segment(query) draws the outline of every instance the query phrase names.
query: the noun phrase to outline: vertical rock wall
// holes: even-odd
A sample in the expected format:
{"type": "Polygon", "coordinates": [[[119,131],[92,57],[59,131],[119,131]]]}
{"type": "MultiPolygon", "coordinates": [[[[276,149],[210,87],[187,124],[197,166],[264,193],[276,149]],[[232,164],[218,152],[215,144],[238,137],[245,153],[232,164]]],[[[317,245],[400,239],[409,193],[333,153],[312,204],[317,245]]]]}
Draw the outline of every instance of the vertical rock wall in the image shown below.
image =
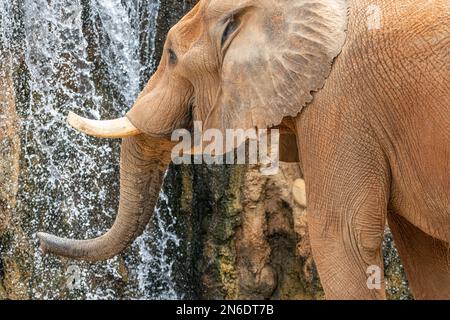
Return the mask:
{"type": "Polygon", "coordinates": [[[305,208],[294,203],[290,190],[293,182],[300,174],[297,164],[284,164],[279,175],[273,176],[262,176],[256,166],[197,166],[181,169],[186,177],[183,187],[185,192],[192,195],[191,200],[186,203],[187,211],[193,212],[198,218],[200,223],[197,228],[197,249],[200,254],[195,261],[193,267],[199,278],[197,292],[200,297],[211,299],[316,299],[324,297],[312,259],[306,231],[305,208]]]}
{"type": "MultiPolygon", "coordinates": [[[[21,227],[13,221],[14,217],[12,213],[16,205],[16,198],[18,189],[19,167],[20,143],[18,132],[18,120],[15,107],[15,99],[14,86],[12,76],[11,56],[4,50],[0,50],[0,253],[4,251],[9,237],[15,237],[19,239],[23,238],[23,231],[21,227]]],[[[7,297],[7,292],[5,286],[14,285],[18,291],[23,290],[23,285],[20,278],[17,273],[13,272],[6,273],[5,270],[15,269],[15,263],[9,260],[0,260],[0,299],[7,297]]]]}

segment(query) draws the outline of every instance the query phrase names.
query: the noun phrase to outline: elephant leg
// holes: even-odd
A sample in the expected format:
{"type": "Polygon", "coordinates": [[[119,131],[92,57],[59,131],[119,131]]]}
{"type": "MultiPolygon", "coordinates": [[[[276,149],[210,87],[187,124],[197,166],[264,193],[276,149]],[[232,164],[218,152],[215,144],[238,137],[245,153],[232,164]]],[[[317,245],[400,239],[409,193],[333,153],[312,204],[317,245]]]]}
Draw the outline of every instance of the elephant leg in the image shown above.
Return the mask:
{"type": "Polygon", "coordinates": [[[337,124],[334,119],[326,115],[317,116],[311,110],[312,117],[307,110],[298,123],[299,150],[306,188],[307,217],[313,255],[327,299],[385,299],[384,268],[381,244],[383,239],[390,189],[390,174],[389,166],[383,152],[370,132],[361,135],[365,127],[354,120],[351,126],[341,126],[341,131],[328,130],[337,124]]]}
{"type": "Polygon", "coordinates": [[[384,266],[381,245],[383,239],[389,195],[389,186],[383,166],[366,163],[362,162],[340,161],[328,165],[312,167],[305,165],[305,177],[307,200],[307,216],[313,256],[317,266],[327,299],[385,299],[384,272],[384,266]],[[370,277],[374,275],[379,278],[370,277]]]}
{"type": "MultiPolygon", "coordinates": [[[[383,258],[381,246],[385,221],[385,211],[383,203],[379,201],[384,196],[368,188],[360,187],[356,183],[353,195],[348,194],[348,203],[337,205],[332,198],[325,202],[318,203],[313,200],[307,200],[308,204],[307,215],[313,255],[327,299],[385,299],[384,270],[383,258]],[[379,278],[370,277],[374,275],[379,278]]],[[[329,190],[324,194],[332,195],[338,193],[338,190],[329,190]]],[[[307,181],[306,189],[310,188],[307,181]]]]}
{"type": "Polygon", "coordinates": [[[388,223],[394,237],[394,241],[407,274],[409,284],[415,299],[450,299],[450,244],[439,240],[425,233],[397,214],[388,212],[388,223]]]}

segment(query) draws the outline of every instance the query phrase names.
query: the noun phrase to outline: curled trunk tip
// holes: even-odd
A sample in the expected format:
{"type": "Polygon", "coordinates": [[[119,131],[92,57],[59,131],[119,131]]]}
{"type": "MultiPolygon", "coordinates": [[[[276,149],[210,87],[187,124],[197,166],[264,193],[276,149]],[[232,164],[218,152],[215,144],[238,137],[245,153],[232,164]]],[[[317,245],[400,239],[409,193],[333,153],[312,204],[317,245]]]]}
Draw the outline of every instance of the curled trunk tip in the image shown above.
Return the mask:
{"type": "Polygon", "coordinates": [[[156,202],[157,202],[165,171],[169,162],[172,143],[166,143],[161,140],[145,137],[141,135],[124,139],[122,144],[120,177],[121,175],[119,209],[113,225],[104,235],[93,239],[80,240],[61,238],[51,234],[40,232],[36,234],[40,241],[40,248],[44,252],[79,260],[98,261],[110,259],[126,249],[143,231],[153,213],[156,202]]]}
{"type": "Polygon", "coordinates": [[[41,251],[45,254],[50,253],[52,252],[52,248],[54,248],[56,244],[62,242],[56,238],[58,237],[56,237],[50,234],[42,232],[39,232],[35,235],[38,237],[41,251]]]}

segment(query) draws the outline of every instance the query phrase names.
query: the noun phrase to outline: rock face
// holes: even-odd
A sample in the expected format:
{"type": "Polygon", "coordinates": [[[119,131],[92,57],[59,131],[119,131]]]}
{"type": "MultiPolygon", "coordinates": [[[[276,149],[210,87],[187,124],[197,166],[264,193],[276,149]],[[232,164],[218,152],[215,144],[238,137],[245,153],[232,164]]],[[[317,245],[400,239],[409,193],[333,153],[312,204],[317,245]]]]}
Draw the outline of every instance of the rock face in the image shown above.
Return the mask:
{"type": "MultiPolygon", "coordinates": [[[[18,128],[18,120],[15,107],[15,101],[14,86],[11,72],[12,68],[10,55],[0,49],[0,255],[5,249],[6,238],[11,237],[23,238],[23,231],[20,226],[14,223],[14,218],[11,213],[16,205],[16,197],[18,189],[19,167],[20,142],[17,130],[18,128]]],[[[2,260],[0,263],[0,300],[9,296],[5,288],[11,286],[15,287],[20,291],[23,287],[21,281],[14,272],[5,272],[6,269],[10,270],[15,268],[15,263],[10,260],[2,260]]]]}
{"type": "Polygon", "coordinates": [[[202,222],[199,228],[198,250],[201,254],[194,267],[200,278],[198,293],[201,298],[216,299],[320,299],[323,295],[311,255],[306,228],[305,208],[294,203],[290,190],[294,181],[300,174],[297,164],[284,164],[277,176],[262,176],[257,167],[235,166],[226,168],[218,167],[198,167],[193,171],[188,168],[183,169],[188,175],[184,189],[194,193],[188,210],[195,212],[202,222]],[[202,181],[200,188],[196,181],[202,181]]]}
{"type": "MultiPolygon", "coordinates": [[[[36,70],[33,58],[25,53],[24,39],[30,36],[23,20],[27,11],[18,1],[12,0],[15,45],[8,50],[0,47],[0,53],[14,52],[15,60],[9,55],[1,56],[0,64],[0,299],[120,299],[141,298],[158,299],[169,298],[234,299],[320,299],[324,296],[311,254],[307,231],[306,208],[294,202],[291,192],[293,181],[301,175],[297,164],[283,164],[277,176],[262,176],[256,166],[172,166],[168,172],[158,208],[146,232],[130,249],[111,261],[92,264],[40,255],[34,235],[38,229],[46,228],[61,235],[81,238],[101,234],[111,225],[118,199],[118,142],[86,139],[65,128],[63,118],[55,122],[59,129],[46,135],[35,124],[45,125],[57,113],[66,113],[64,98],[82,102],[81,114],[89,107],[96,106],[98,96],[80,100],[78,93],[88,89],[90,83],[80,75],[83,85],[78,87],[70,80],[77,68],[85,67],[94,80],[95,93],[101,98],[99,113],[110,118],[129,109],[127,97],[121,90],[121,82],[127,75],[115,79],[110,63],[121,58],[110,49],[114,39],[102,33],[114,17],[93,6],[89,0],[80,0],[79,6],[70,7],[62,16],[81,24],[79,30],[70,30],[72,37],[79,37],[86,51],[86,58],[71,64],[72,58],[78,58],[78,53],[59,51],[66,64],[56,65],[62,85],[54,95],[60,99],[50,114],[42,113],[42,93],[32,81],[36,70]],[[65,183],[59,188],[49,189],[54,203],[46,203],[44,189],[49,176],[64,181],[64,177],[52,174],[58,168],[52,166],[41,145],[37,146],[34,141],[44,142],[44,147],[52,147],[58,162],[67,161],[69,174],[78,182],[65,183]],[[101,162],[103,166],[91,166],[88,160],[78,165],[78,152],[90,154],[91,162],[101,162]],[[81,208],[78,193],[87,204],[81,208]],[[53,140],[61,133],[65,138],[53,140]],[[74,152],[70,146],[80,144],[74,152]],[[80,167],[87,171],[81,174],[80,167]]],[[[140,87],[146,82],[161,54],[166,34],[171,26],[195,4],[195,0],[160,0],[129,7],[130,21],[138,21],[140,33],[139,59],[143,69],[138,69],[140,87]],[[148,30],[153,30],[153,25],[157,25],[154,42],[148,39],[148,30]]],[[[398,257],[388,233],[385,243],[386,274],[390,299],[410,298],[398,257]]],[[[26,5],[40,4],[32,0],[27,0],[26,5]]],[[[57,0],[65,9],[65,0],[57,0]]],[[[113,29],[119,36],[123,30],[113,29]]],[[[110,1],[118,6],[120,1],[110,1]]]]}

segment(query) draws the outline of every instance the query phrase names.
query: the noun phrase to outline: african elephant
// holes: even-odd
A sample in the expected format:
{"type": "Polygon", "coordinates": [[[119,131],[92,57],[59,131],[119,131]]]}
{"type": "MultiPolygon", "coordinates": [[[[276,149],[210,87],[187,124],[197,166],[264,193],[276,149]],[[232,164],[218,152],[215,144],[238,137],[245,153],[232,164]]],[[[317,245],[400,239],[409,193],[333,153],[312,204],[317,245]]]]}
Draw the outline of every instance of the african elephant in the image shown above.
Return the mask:
{"type": "Polygon", "coordinates": [[[43,251],[76,259],[91,260],[108,259],[122,251],[140,235],[152,215],[165,170],[171,159],[171,134],[175,129],[192,127],[193,121],[202,121],[204,128],[237,129],[284,127],[285,139],[295,138],[297,142],[281,152],[283,157],[299,160],[305,180],[310,235],[314,257],[327,299],[385,299],[383,278],[377,290],[367,286],[367,269],[376,265],[383,271],[382,241],[386,220],[391,228],[415,298],[450,298],[450,95],[449,91],[450,47],[450,1],[383,0],[201,0],[169,33],[159,67],[125,118],[108,121],[93,121],[71,114],[68,122],[81,131],[98,137],[123,138],[121,157],[120,203],[116,220],[106,235],[90,240],[70,240],[43,233],[38,233],[43,251]]]}

